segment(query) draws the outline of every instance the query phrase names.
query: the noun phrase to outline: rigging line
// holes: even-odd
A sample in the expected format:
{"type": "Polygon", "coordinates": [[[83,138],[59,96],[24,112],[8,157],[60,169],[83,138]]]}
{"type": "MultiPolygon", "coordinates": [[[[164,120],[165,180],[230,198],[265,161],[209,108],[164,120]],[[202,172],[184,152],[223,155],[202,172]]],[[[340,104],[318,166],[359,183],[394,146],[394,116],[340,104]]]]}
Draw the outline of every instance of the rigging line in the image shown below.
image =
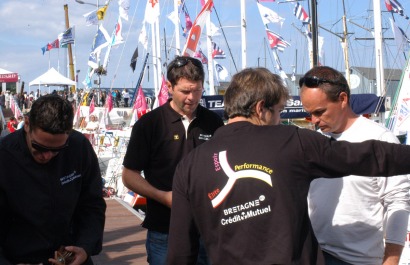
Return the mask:
{"type": "MultiPolygon", "coordinates": [[[[113,78],[111,82],[110,91],[112,90],[117,74],[119,68],[124,52],[127,42],[131,29],[131,27],[133,24],[137,9],[138,9],[139,4],[140,0],[138,0],[135,8],[134,13],[131,20],[130,25],[128,29],[127,35],[121,52],[120,57],[117,64],[116,70],[115,70],[113,78]]],[[[129,80],[130,72],[129,73],[126,80],[127,81],[129,80]]],[[[138,46],[138,41],[137,44],[138,46]]]]}
{"type": "Polygon", "coordinates": [[[232,60],[235,68],[235,71],[238,72],[238,71],[234,58],[232,54],[232,52],[226,37],[224,30],[220,21],[219,16],[215,7],[214,5],[213,8],[215,12],[215,14],[218,20],[219,25],[221,29],[224,39],[226,43],[232,60]]]}

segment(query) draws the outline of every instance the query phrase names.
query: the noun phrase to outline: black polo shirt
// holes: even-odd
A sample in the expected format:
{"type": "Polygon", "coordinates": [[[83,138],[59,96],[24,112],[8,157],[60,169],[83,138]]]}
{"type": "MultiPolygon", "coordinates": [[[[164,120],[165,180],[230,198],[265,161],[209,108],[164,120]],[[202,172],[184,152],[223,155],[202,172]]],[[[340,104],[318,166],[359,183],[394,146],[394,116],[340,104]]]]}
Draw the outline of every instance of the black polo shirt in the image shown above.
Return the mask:
{"type": "MultiPolygon", "coordinates": [[[[194,148],[210,139],[213,135],[216,129],[223,125],[223,122],[217,114],[199,105],[197,109],[196,118],[189,124],[187,136],[180,114],[173,110],[169,100],[167,103],[142,116],[135,124],[132,130],[131,136],[123,164],[127,169],[144,171],[144,175],[147,181],[156,188],[165,191],[171,191],[173,177],[176,166],[180,160],[194,148]]],[[[149,229],[165,233],[168,233],[170,217],[170,209],[154,200],[147,198],[147,211],[143,226],[149,229]]]]}

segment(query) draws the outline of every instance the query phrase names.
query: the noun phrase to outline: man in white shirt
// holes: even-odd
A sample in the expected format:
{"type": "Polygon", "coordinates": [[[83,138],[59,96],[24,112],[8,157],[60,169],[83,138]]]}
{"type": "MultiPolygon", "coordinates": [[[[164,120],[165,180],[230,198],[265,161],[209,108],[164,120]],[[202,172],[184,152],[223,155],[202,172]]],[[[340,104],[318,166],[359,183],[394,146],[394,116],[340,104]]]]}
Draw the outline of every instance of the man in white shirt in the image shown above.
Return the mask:
{"type": "MultiPolygon", "coordinates": [[[[364,178],[360,176],[350,176],[345,178],[331,179],[317,179],[311,183],[308,197],[310,218],[314,230],[325,256],[326,264],[338,264],[387,265],[398,264],[406,236],[409,213],[409,182],[407,176],[397,176],[389,178],[381,177],[364,178]]],[[[371,139],[400,143],[394,134],[381,125],[354,113],[349,104],[350,92],[347,82],[343,75],[334,69],[322,66],[313,68],[300,79],[301,99],[305,110],[311,114],[312,121],[320,130],[324,134],[339,140],[344,140],[352,142],[360,142],[371,139]]]]}

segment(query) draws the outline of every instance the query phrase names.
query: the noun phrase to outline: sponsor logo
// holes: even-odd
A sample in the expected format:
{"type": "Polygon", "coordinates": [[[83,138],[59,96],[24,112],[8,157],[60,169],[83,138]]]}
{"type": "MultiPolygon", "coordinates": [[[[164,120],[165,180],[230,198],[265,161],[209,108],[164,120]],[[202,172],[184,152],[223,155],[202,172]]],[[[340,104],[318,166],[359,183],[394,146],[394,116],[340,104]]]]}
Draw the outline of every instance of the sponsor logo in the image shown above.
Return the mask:
{"type": "Polygon", "coordinates": [[[60,178],[61,185],[64,185],[69,183],[82,176],[80,175],[82,174],[78,174],[75,170],[74,172],[68,175],[64,176],[60,178]]]}

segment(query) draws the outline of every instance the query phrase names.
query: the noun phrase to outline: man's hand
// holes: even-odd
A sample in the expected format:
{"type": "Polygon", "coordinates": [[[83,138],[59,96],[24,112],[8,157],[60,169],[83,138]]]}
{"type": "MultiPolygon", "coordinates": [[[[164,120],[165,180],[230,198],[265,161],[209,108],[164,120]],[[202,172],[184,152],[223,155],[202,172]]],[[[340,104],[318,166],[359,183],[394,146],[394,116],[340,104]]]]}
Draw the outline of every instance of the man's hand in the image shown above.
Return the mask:
{"type": "Polygon", "coordinates": [[[66,261],[58,257],[62,256],[56,250],[55,253],[54,258],[50,258],[49,261],[51,264],[58,265],[80,265],[84,263],[87,259],[87,254],[83,248],[72,246],[69,246],[65,247],[65,250],[72,253],[70,260],[73,260],[70,262],[71,261],[66,261]]]}

